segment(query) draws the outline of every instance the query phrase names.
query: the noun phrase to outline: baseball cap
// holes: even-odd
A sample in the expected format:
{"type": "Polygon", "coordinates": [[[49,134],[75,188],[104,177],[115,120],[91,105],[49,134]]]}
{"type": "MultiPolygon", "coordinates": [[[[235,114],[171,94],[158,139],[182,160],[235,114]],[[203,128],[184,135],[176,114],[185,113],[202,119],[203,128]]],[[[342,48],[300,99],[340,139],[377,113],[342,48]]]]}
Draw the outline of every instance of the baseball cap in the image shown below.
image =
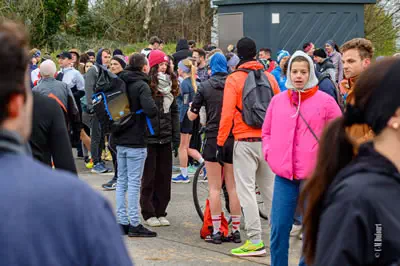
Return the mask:
{"type": "Polygon", "coordinates": [[[72,56],[70,52],[64,51],[58,55],[57,54],[57,58],[66,59],[64,58],[72,59],[72,56]]]}

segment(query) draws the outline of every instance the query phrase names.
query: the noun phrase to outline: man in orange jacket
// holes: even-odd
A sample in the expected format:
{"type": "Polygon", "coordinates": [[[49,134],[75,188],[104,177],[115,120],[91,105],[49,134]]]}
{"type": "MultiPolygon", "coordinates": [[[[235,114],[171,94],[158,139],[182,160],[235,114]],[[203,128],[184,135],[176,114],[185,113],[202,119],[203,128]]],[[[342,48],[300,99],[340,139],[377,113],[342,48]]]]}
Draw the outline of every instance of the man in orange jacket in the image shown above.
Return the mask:
{"type": "MultiPolygon", "coordinates": [[[[356,38],[345,43],[341,48],[344,73],[345,79],[340,84],[340,90],[346,97],[346,104],[354,104],[354,88],[359,76],[371,63],[374,53],[372,43],[368,40],[361,38],[356,38]]],[[[374,136],[369,126],[365,125],[353,125],[346,130],[348,134],[357,146],[372,139],[374,136]]]]}
{"type": "MultiPolygon", "coordinates": [[[[225,84],[224,93],[223,106],[217,142],[219,149],[223,147],[232,129],[235,140],[233,159],[234,174],[238,196],[244,213],[247,233],[249,240],[241,247],[232,250],[232,254],[236,256],[259,256],[266,253],[265,246],[261,237],[262,232],[255,190],[256,181],[264,200],[264,204],[268,213],[271,207],[273,187],[273,180],[274,176],[262,154],[261,129],[256,129],[249,126],[242,120],[242,114],[236,109],[243,110],[242,98],[242,94],[245,82],[248,74],[242,71],[237,71],[228,76],[225,84]]],[[[240,61],[237,68],[253,70],[259,70],[265,68],[262,64],[256,61],[256,57],[257,51],[255,42],[249,38],[245,37],[238,41],[237,48],[238,54],[240,61]]],[[[275,95],[280,92],[278,84],[274,77],[266,71],[264,72],[267,77],[275,95]]]]}

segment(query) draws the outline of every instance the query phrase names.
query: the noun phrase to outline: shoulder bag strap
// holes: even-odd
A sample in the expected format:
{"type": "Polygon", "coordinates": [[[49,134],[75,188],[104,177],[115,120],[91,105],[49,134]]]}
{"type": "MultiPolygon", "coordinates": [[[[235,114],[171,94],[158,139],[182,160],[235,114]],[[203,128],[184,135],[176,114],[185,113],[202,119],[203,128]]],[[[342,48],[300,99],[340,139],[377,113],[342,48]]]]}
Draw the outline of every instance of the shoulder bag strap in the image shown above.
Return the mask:
{"type": "Polygon", "coordinates": [[[311,132],[313,136],[317,141],[318,143],[319,141],[319,139],[309,124],[303,116],[301,112],[300,111],[299,109],[299,114],[302,119],[308,128],[310,132],[311,132]]]}

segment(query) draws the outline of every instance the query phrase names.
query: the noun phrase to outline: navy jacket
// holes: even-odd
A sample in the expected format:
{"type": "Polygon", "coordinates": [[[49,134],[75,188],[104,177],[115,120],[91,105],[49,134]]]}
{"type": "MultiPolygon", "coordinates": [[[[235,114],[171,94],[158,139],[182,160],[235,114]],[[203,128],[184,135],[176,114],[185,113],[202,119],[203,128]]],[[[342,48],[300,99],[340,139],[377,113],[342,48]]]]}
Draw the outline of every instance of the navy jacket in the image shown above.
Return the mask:
{"type": "Polygon", "coordinates": [[[121,233],[111,209],[106,200],[96,193],[87,185],[74,176],[66,172],[54,170],[37,162],[15,149],[7,148],[21,146],[15,138],[7,138],[0,135],[0,167],[1,171],[0,186],[4,188],[0,194],[0,261],[0,265],[61,266],[116,266],[131,266],[132,264],[121,237],[121,233]]]}
{"type": "Polygon", "coordinates": [[[360,265],[388,266],[400,262],[400,208],[398,202],[400,202],[400,174],[396,167],[386,158],[374,150],[372,142],[361,146],[357,157],[335,177],[327,192],[323,203],[317,243],[317,252],[314,265],[324,265],[336,266],[351,265],[355,266],[360,265]]]}

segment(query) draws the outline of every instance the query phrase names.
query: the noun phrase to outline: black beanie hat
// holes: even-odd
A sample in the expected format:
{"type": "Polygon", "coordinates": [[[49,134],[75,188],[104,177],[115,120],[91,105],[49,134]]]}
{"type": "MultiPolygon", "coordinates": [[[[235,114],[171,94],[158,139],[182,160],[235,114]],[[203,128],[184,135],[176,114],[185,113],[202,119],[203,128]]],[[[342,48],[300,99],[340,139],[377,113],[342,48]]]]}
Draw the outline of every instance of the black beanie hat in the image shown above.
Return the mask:
{"type": "Polygon", "coordinates": [[[248,60],[255,59],[253,58],[257,55],[257,51],[256,44],[251,38],[247,37],[242,37],[238,42],[236,46],[238,55],[241,60],[248,60]]]}
{"type": "Polygon", "coordinates": [[[326,54],[325,50],[321,49],[316,49],[313,53],[314,56],[317,56],[323,58],[327,58],[327,54],[326,54]]]}
{"type": "Polygon", "coordinates": [[[115,49],[113,52],[113,56],[118,55],[123,55],[123,54],[122,50],[118,49],[115,49]]]}
{"type": "Polygon", "coordinates": [[[127,64],[123,56],[121,55],[116,55],[114,56],[113,56],[112,60],[115,60],[119,62],[123,69],[124,68],[125,68],[127,64]]]}

